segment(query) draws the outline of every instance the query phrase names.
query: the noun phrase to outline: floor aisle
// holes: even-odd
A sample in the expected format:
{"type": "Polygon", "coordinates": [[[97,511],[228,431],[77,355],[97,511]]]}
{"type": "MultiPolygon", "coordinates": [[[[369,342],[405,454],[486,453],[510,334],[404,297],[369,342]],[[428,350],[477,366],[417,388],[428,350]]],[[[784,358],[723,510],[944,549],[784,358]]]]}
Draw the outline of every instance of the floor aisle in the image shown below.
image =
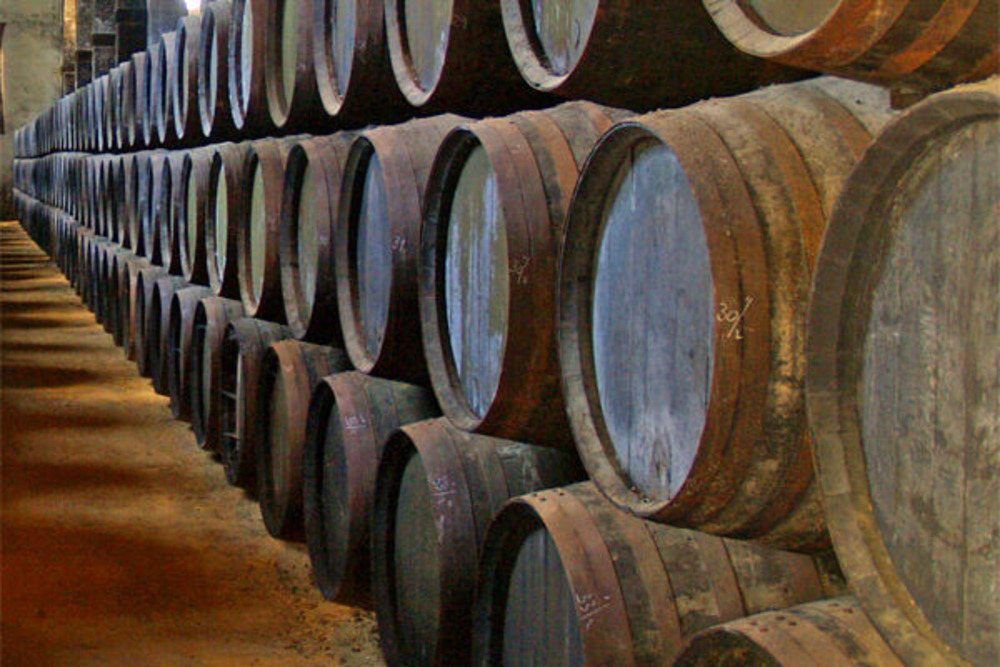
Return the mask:
{"type": "Polygon", "coordinates": [[[225,482],[221,467],[198,449],[187,425],[172,420],[167,398],[156,395],[94,319],[60,273],[15,222],[0,223],[0,387],[2,451],[2,608],[2,661],[3,667],[64,665],[382,665],[370,615],[325,602],[310,583],[308,559],[303,546],[280,543],[267,537],[255,504],[225,482]]]}

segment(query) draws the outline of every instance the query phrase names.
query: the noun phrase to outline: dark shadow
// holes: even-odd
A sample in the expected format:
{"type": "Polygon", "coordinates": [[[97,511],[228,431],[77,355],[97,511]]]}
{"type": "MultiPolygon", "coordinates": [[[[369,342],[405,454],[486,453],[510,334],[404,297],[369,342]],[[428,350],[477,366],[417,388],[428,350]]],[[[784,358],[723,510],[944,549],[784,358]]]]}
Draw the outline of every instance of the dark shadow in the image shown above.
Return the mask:
{"type": "Polygon", "coordinates": [[[96,320],[92,316],[86,319],[80,320],[74,320],[23,315],[13,315],[9,316],[3,315],[3,327],[21,328],[57,329],[90,327],[96,325],[96,320]]]}
{"type": "Polygon", "coordinates": [[[85,353],[89,350],[94,350],[93,345],[87,345],[76,343],[48,342],[45,343],[1,341],[0,348],[5,352],[36,353],[46,354],[56,352],[74,352],[78,351],[85,353]]]}
{"type": "Polygon", "coordinates": [[[4,364],[2,370],[2,380],[4,388],[13,389],[27,389],[64,387],[95,382],[100,376],[93,372],[77,369],[54,368],[17,364],[4,364]]]}

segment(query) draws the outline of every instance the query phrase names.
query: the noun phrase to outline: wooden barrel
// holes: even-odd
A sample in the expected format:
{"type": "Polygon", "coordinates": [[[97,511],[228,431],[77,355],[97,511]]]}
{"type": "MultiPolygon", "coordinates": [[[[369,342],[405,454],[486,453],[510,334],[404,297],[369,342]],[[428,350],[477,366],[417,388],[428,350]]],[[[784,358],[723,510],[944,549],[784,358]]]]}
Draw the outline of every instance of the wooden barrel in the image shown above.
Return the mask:
{"type": "Polygon", "coordinates": [[[997,36],[1000,8],[995,0],[956,3],[934,0],[927,2],[904,0],[877,2],[870,0],[821,0],[805,3],[794,0],[702,0],[717,26],[734,45],[749,54],[787,64],[885,84],[899,84],[918,90],[939,89],[957,83],[986,77],[997,72],[1000,61],[997,36]]]}
{"type": "Polygon", "coordinates": [[[487,527],[508,498],[581,480],[584,476],[575,457],[568,453],[462,432],[441,418],[403,426],[386,443],[378,469],[372,527],[372,590],[383,651],[388,664],[427,665],[469,665],[472,602],[478,563],[487,527]]]}
{"type": "Polygon", "coordinates": [[[141,107],[139,103],[141,90],[144,85],[146,52],[140,51],[131,55],[125,77],[125,92],[122,103],[123,107],[122,113],[124,148],[130,150],[135,150],[141,148],[139,141],[140,134],[138,130],[140,123],[141,107]]]}
{"type": "Polygon", "coordinates": [[[343,341],[337,307],[334,249],[335,230],[338,218],[344,167],[353,135],[340,133],[329,137],[318,137],[301,141],[291,149],[286,163],[279,234],[280,238],[279,259],[283,298],[287,323],[298,339],[340,347],[343,341]]]}
{"type": "Polygon", "coordinates": [[[268,0],[266,21],[272,28],[268,34],[264,64],[265,91],[270,122],[277,128],[287,130],[321,126],[326,121],[318,97],[316,77],[313,68],[313,41],[314,33],[312,0],[268,0]]]}
{"type": "Polygon", "coordinates": [[[108,210],[110,217],[110,239],[124,247],[130,249],[130,241],[125,223],[127,216],[125,209],[127,204],[126,189],[128,185],[126,174],[126,159],[122,156],[114,156],[109,159],[110,165],[109,175],[108,210]]]}
{"type": "Polygon", "coordinates": [[[220,452],[221,433],[219,384],[221,371],[221,350],[226,324],[244,317],[242,303],[236,300],[212,296],[202,299],[196,307],[192,337],[189,369],[192,419],[192,427],[199,447],[214,452],[220,452]]]}
{"type": "Polygon", "coordinates": [[[106,149],[112,151],[117,151],[122,149],[120,129],[121,125],[121,96],[124,66],[124,62],[112,68],[108,74],[109,79],[106,91],[104,125],[104,130],[107,142],[106,149]]]}
{"type": "Polygon", "coordinates": [[[651,114],[620,125],[605,136],[589,159],[571,204],[561,263],[559,349],[568,410],[578,449],[591,477],[614,502],[642,517],[734,537],[758,537],[779,548],[810,549],[828,545],[814,474],[804,406],[805,320],[812,269],[828,214],[845,178],[872,140],[871,130],[887,118],[885,94],[867,85],[817,81],[773,87],[742,97],[709,101],[683,110],[651,114]]]}
{"type": "Polygon", "coordinates": [[[431,392],[418,386],[374,378],[354,371],[325,377],[314,389],[310,403],[304,450],[303,495],[305,532],[314,578],[325,598],[344,604],[371,608],[370,571],[371,518],[374,501],[376,475],[382,450],[390,434],[400,426],[437,416],[440,412],[431,392]]]}
{"type": "Polygon", "coordinates": [[[143,112],[141,116],[139,130],[143,145],[152,148],[160,146],[155,130],[156,111],[155,106],[158,96],[156,92],[162,88],[160,77],[161,73],[160,62],[163,57],[162,46],[158,41],[147,46],[147,57],[144,64],[144,85],[140,91],[140,103],[143,108],[143,112]]]}
{"type": "Polygon", "coordinates": [[[238,230],[244,221],[245,195],[243,191],[243,178],[249,151],[249,143],[235,144],[226,143],[216,147],[210,168],[205,237],[207,267],[210,287],[216,295],[236,299],[240,298],[238,263],[238,230]]]}
{"type": "Polygon", "coordinates": [[[825,238],[814,282],[809,320],[808,408],[829,528],[854,593],[888,642],[906,663],[996,665],[1000,660],[1000,600],[995,593],[1000,576],[1000,480],[997,458],[997,344],[1000,339],[996,291],[1000,162],[1000,78],[933,96],[903,115],[880,136],[846,183],[825,238]]]}
{"type": "Polygon", "coordinates": [[[139,312],[142,294],[139,290],[141,284],[139,280],[140,274],[143,269],[152,268],[145,258],[137,256],[126,260],[126,272],[125,279],[119,284],[119,306],[122,312],[123,344],[123,349],[128,360],[137,361],[137,339],[139,338],[142,319],[139,312]]]}
{"type": "Polygon", "coordinates": [[[360,371],[395,380],[426,382],[427,375],[419,329],[418,280],[417,266],[424,191],[433,159],[444,136],[464,119],[450,114],[393,126],[370,129],[358,135],[352,143],[344,174],[337,225],[335,229],[335,265],[339,314],[346,349],[355,367],[360,371]]]}
{"type": "Polygon", "coordinates": [[[178,73],[179,44],[177,32],[171,31],[160,36],[160,57],[154,65],[157,69],[154,86],[151,92],[151,107],[154,117],[154,132],[155,140],[159,145],[164,146],[175,144],[177,140],[173,109],[173,90],[178,73]]]}
{"type": "Polygon", "coordinates": [[[165,166],[164,185],[161,195],[161,216],[159,220],[159,235],[161,247],[161,258],[164,266],[173,275],[183,275],[183,267],[181,246],[186,244],[184,221],[187,199],[187,180],[184,176],[184,167],[188,152],[181,150],[168,153],[165,166]]]}
{"type": "Polygon", "coordinates": [[[194,379],[190,374],[195,311],[202,298],[211,296],[211,291],[203,286],[189,286],[174,292],[170,305],[167,335],[166,360],[167,389],[173,418],[191,422],[191,387],[194,379]]]}
{"type": "Polygon", "coordinates": [[[230,110],[236,130],[246,136],[260,136],[273,129],[267,105],[264,73],[266,48],[268,7],[272,0],[234,0],[231,7],[228,52],[228,90],[230,110]]]}
{"type": "Polygon", "coordinates": [[[152,295],[146,321],[146,342],[148,350],[150,371],[153,387],[156,393],[169,397],[169,351],[171,341],[169,333],[171,306],[175,293],[188,287],[183,278],[173,275],[167,275],[159,278],[153,286],[152,295]]]}
{"type": "Polygon", "coordinates": [[[509,49],[522,76],[533,88],[569,98],[584,98],[638,110],[675,106],[718,95],[730,95],[748,91],[766,82],[794,77],[794,71],[743,55],[722,36],[703,7],[685,0],[670,0],[648,4],[639,9],[626,0],[595,0],[568,2],[527,2],[520,0],[500,0],[503,22],[509,49]]]}
{"type": "Polygon", "coordinates": [[[839,597],[757,615],[723,624],[703,631],[696,635],[674,663],[674,667],[736,667],[740,665],[766,665],[778,667],[852,667],[858,665],[877,665],[881,667],[901,667],[905,664],[890,648],[853,597],[839,597]]]}
{"type": "Polygon", "coordinates": [[[601,135],[629,113],[575,101],[548,111],[520,113],[506,118],[479,121],[453,130],[440,147],[428,183],[421,240],[420,313],[424,346],[430,378],[444,414],[459,428],[528,442],[572,447],[571,432],[566,418],[557,357],[555,291],[559,248],[567,210],[580,168],[601,135]]]}
{"type": "Polygon", "coordinates": [[[161,151],[147,151],[139,154],[136,204],[138,220],[138,243],[142,255],[158,266],[161,262],[160,249],[156,237],[155,214],[157,206],[157,195],[162,187],[163,165],[166,159],[165,152],[161,151]]]}
{"type": "Polygon", "coordinates": [[[174,165],[180,154],[173,152],[161,152],[154,155],[151,160],[152,176],[152,190],[149,208],[149,222],[150,238],[153,245],[151,259],[153,263],[161,265],[170,273],[179,274],[179,258],[173,254],[171,229],[172,225],[174,165]]]}
{"type": "Polygon", "coordinates": [[[141,218],[140,193],[142,192],[142,153],[131,153],[123,156],[123,169],[125,185],[124,198],[124,206],[121,223],[127,242],[127,246],[140,256],[144,256],[144,252],[140,230],[141,218]]]}
{"type": "Polygon", "coordinates": [[[313,40],[313,66],[319,95],[327,114],[336,118],[341,127],[357,127],[375,123],[389,123],[402,121],[410,108],[395,83],[386,40],[383,2],[367,2],[356,0],[312,0],[312,23],[317,28],[313,40]],[[380,91],[377,95],[370,94],[372,90],[380,91]]]}
{"type": "Polygon", "coordinates": [[[263,358],[257,390],[259,406],[266,406],[257,416],[255,423],[257,430],[257,494],[262,518],[269,534],[277,538],[300,541],[304,540],[303,512],[303,453],[310,400],[313,389],[324,376],[350,370],[350,363],[341,349],[289,340],[271,343],[263,358]]]}
{"type": "Polygon", "coordinates": [[[134,337],[134,358],[139,374],[144,377],[152,377],[152,365],[151,335],[149,331],[149,323],[153,300],[153,288],[158,280],[166,275],[162,267],[149,265],[138,269],[131,298],[134,302],[134,307],[131,311],[134,315],[130,327],[134,337]]]}
{"type": "Polygon", "coordinates": [[[197,79],[198,107],[202,136],[216,142],[223,139],[232,138],[235,134],[227,87],[228,79],[228,51],[231,7],[231,3],[225,0],[217,0],[203,8],[200,32],[200,51],[198,59],[198,74],[197,79]]]}
{"type": "Polygon", "coordinates": [[[215,204],[209,200],[209,190],[212,162],[215,151],[214,147],[203,147],[186,152],[182,161],[178,180],[175,184],[175,202],[174,226],[181,273],[189,283],[209,286],[206,237],[207,225],[210,204],[215,204]]]}
{"type": "Polygon", "coordinates": [[[109,306],[112,313],[113,330],[112,331],[113,339],[116,345],[124,348],[128,329],[129,310],[128,309],[129,301],[123,293],[128,289],[129,280],[128,263],[138,258],[129,250],[125,248],[120,248],[116,251],[112,261],[111,276],[112,283],[109,296],[114,300],[109,306]]]}
{"type": "Polygon", "coordinates": [[[291,337],[291,331],[286,327],[270,322],[249,318],[242,318],[226,325],[220,354],[219,395],[219,415],[221,434],[220,453],[228,482],[252,493],[257,492],[257,454],[258,448],[256,423],[260,416],[258,405],[258,391],[260,370],[265,352],[270,344],[291,337]]]}
{"type": "Polygon", "coordinates": [[[532,664],[654,666],[671,664],[693,633],[725,621],[844,593],[845,586],[829,560],[818,561],[807,555],[768,549],[749,543],[639,520],[613,506],[590,481],[565,488],[535,493],[512,500],[495,519],[485,539],[473,619],[473,664],[518,666],[532,664]]]}
{"type": "Polygon", "coordinates": [[[284,139],[264,139],[250,143],[242,182],[237,192],[247,200],[243,209],[244,218],[237,227],[237,254],[240,297],[248,316],[283,323],[286,319],[281,283],[279,258],[281,215],[285,165],[294,140],[284,139]]]}
{"type": "Polygon", "coordinates": [[[423,3],[406,0],[384,0],[384,7],[387,39],[393,71],[398,87],[408,102],[426,113],[456,112],[495,113],[527,108],[545,103],[545,96],[532,90],[519,76],[509,51],[504,47],[503,25],[498,3],[484,3],[471,0],[449,0],[445,2],[423,3]]]}
{"type": "Polygon", "coordinates": [[[196,144],[201,138],[200,131],[201,123],[198,100],[198,71],[199,67],[201,16],[187,16],[178,21],[177,32],[177,68],[171,93],[172,113],[175,125],[174,131],[178,141],[188,145],[196,144]]]}

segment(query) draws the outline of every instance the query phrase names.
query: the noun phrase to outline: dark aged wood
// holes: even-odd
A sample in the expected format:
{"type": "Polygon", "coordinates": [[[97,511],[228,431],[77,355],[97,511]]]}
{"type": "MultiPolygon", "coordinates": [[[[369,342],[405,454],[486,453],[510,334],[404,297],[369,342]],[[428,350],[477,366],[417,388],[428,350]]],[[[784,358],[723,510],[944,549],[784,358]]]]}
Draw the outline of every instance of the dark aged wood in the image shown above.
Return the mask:
{"type": "Polygon", "coordinates": [[[111,239],[126,248],[130,248],[130,241],[125,223],[127,219],[126,202],[126,189],[128,185],[126,167],[126,159],[122,156],[113,156],[109,158],[110,164],[110,181],[109,206],[111,233],[111,239]]]}
{"type": "Polygon", "coordinates": [[[599,137],[629,113],[577,101],[553,109],[476,122],[453,130],[439,148],[428,183],[421,241],[420,301],[423,342],[431,381],[446,416],[462,429],[534,443],[573,446],[561,393],[556,344],[555,285],[557,281],[557,257],[567,208],[580,168],[599,137]]]}
{"type": "MultiPolygon", "coordinates": [[[[152,268],[147,259],[137,256],[126,261],[126,276],[120,287],[119,292],[123,323],[123,348],[127,360],[137,361],[137,353],[140,349],[138,341],[142,319],[139,312],[142,294],[139,290],[140,284],[139,277],[143,269],[152,268]]],[[[76,274],[75,266],[70,271],[71,276],[76,274]]]]}
{"type": "Polygon", "coordinates": [[[257,421],[260,417],[258,405],[258,391],[260,370],[265,352],[270,344],[291,337],[291,331],[286,327],[271,322],[243,317],[226,325],[222,343],[218,386],[219,400],[220,454],[228,482],[253,494],[257,493],[257,421]]]}
{"type": "Polygon", "coordinates": [[[178,142],[188,145],[196,144],[201,138],[200,127],[201,123],[198,104],[198,84],[199,55],[201,51],[201,18],[196,16],[186,16],[178,22],[176,43],[177,47],[177,67],[175,75],[172,79],[171,101],[175,135],[178,142]]]}
{"type": "Polygon", "coordinates": [[[169,329],[171,304],[175,293],[187,287],[187,285],[180,276],[168,275],[159,278],[153,286],[150,307],[147,311],[146,333],[150,372],[154,390],[159,394],[169,397],[168,370],[168,352],[170,345],[169,329]]]}
{"type": "Polygon", "coordinates": [[[269,0],[267,21],[269,29],[264,62],[265,93],[271,122],[278,130],[321,128],[326,120],[318,96],[316,76],[313,70],[313,40],[317,27],[313,22],[312,0],[269,0]]]}
{"type": "Polygon", "coordinates": [[[216,0],[203,9],[200,31],[200,50],[198,58],[198,69],[197,84],[199,117],[202,137],[216,142],[234,137],[236,131],[233,121],[228,92],[228,71],[229,61],[228,56],[230,21],[232,6],[230,2],[216,0]]]}
{"type": "Polygon", "coordinates": [[[235,128],[245,136],[260,136],[274,129],[268,110],[265,85],[265,55],[267,46],[269,6],[273,0],[235,0],[231,7],[228,52],[228,90],[230,110],[235,128]]]}
{"type": "Polygon", "coordinates": [[[142,129],[147,108],[145,102],[148,97],[147,61],[148,57],[147,51],[134,53],[131,58],[134,81],[131,88],[132,114],[132,122],[129,129],[130,146],[134,149],[146,148],[148,144],[144,139],[142,129]]]}
{"type": "Polygon", "coordinates": [[[143,255],[140,232],[140,205],[139,201],[140,193],[140,153],[122,155],[125,185],[124,200],[124,208],[121,223],[124,229],[125,244],[138,255],[143,255]]]}
{"type": "Polygon", "coordinates": [[[372,590],[384,655],[390,665],[463,665],[469,663],[472,603],[478,563],[487,526],[510,497],[583,479],[576,457],[564,452],[459,431],[441,418],[403,426],[391,436],[382,453],[377,477],[372,530],[372,590]]]}
{"type": "Polygon", "coordinates": [[[167,338],[165,366],[167,390],[170,400],[170,406],[174,418],[188,422],[192,421],[191,410],[191,388],[194,378],[190,375],[194,319],[197,307],[202,298],[211,296],[211,290],[202,286],[188,286],[175,292],[170,303],[167,338]]]}
{"type": "Polygon", "coordinates": [[[726,41],[700,3],[683,0],[669,0],[637,6],[633,0],[586,0],[558,1],[502,0],[500,4],[507,44],[520,73],[532,87],[568,98],[582,98],[639,110],[647,110],[688,103],[716,95],[730,95],[748,91],[762,84],[802,76],[793,70],[744,55],[726,41]]]}
{"type": "Polygon", "coordinates": [[[160,195],[165,199],[161,203],[163,216],[160,220],[160,241],[163,264],[171,274],[184,276],[181,247],[185,242],[185,234],[184,220],[187,198],[186,190],[187,184],[184,172],[184,167],[189,151],[178,150],[169,152],[165,168],[166,172],[164,176],[166,185],[160,195]]]}
{"type": "Polygon", "coordinates": [[[531,89],[520,77],[504,41],[502,21],[498,4],[466,0],[384,0],[386,34],[393,72],[399,89],[410,104],[421,109],[421,113],[464,112],[479,114],[505,112],[545,104],[546,96],[531,89]]]}
{"type": "Polygon", "coordinates": [[[149,166],[152,171],[152,177],[150,181],[150,199],[148,203],[148,213],[145,232],[149,233],[146,237],[151,245],[151,254],[148,255],[153,263],[162,266],[172,273],[174,268],[169,240],[169,232],[172,190],[172,153],[158,151],[150,157],[149,166]]]}
{"type": "Polygon", "coordinates": [[[560,359],[570,418],[578,449],[592,478],[613,501],[642,517],[730,536],[758,537],[779,548],[812,549],[828,546],[814,475],[804,409],[805,320],[811,271],[829,208],[849,170],[872,138],[853,110],[868,106],[865,119],[887,118],[885,94],[862,84],[831,87],[821,80],[774,87],[742,97],[709,101],[680,111],[649,114],[609,132],[589,161],[571,205],[560,279],[560,359]],[[801,157],[819,150],[818,158],[801,157]]]}
{"type": "Polygon", "coordinates": [[[152,352],[150,348],[150,336],[148,328],[149,317],[152,307],[153,288],[157,280],[167,274],[160,266],[148,266],[138,270],[133,291],[135,307],[132,311],[134,315],[131,328],[134,333],[134,358],[139,374],[144,377],[152,377],[152,352]]]}
{"type": "Polygon", "coordinates": [[[439,415],[440,411],[429,390],[413,385],[378,379],[355,372],[327,376],[314,389],[310,403],[303,462],[303,497],[305,532],[314,577],[324,597],[342,604],[372,608],[370,584],[371,540],[371,518],[374,501],[376,475],[382,450],[390,434],[400,426],[439,415]]]}
{"type": "Polygon", "coordinates": [[[112,68],[108,74],[108,82],[104,107],[106,111],[103,121],[106,140],[105,149],[115,151],[122,149],[120,132],[121,122],[121,100],[122,80],[124,69],[124,63],[112,68]]]}
{"type": "Polygon", "coordinates": [[[410,109],[395,83],[385,35],[384,3],[361,0],[312,0],[312,23],[317,29],[312,43],[313,51],[312,65],[317,83],[317,90],[326,113],[335,118],[340,127],[357,127],[375,123],[401,122],[410,109]],[[379,91],[377,95],[370,94],[373,89],[379,91]]]}
{"type": "Polygon", "coordinates": [[[144,63],[144,86],[137,91],[140,96],[138,103],[143,109],[140,119],[139,131],[143,145],[152,148],[160,147],[155,131],[156,113],[154,105],[158,97],[157,91],[161,88],[160,77],[161,73],[160,62],[163,57],[162,43],[156,42],[147,48],[147,57],[144,63]]]}
{"type": "Polygon", "coordinates": [[[214,452],[221,451],[222,428],[220,414],[222,397],[219,389],[221,374],[221,349],[226,326],[231,322],[242,318],[244,314],[242,303],[236,300],[212,296],[201,299],[196,308],[192,336],[189,372],[190,379],[192,426],[198,445],[203,449],[214,452]]]}
{"type": "Polygon", "coordinates": [[[935,90],[960,82],[984,78],[997,72],[1000,61],[998,49],[998,22],[1000,18],[1000,5],[994,0],[954,3],[943,0],[812,0],[808,3],[797,0],[702,0],[719,28],[734,45],[749,54],[792,65],[885,84],[895,84],[917,90],[935,90]]]}
{"type": "Polygon", "coordinates": [[[726,623],[704,631],[692,638],[689,645],[673,664],[677,667],[738,667],[744,665],[765,665],[769,667],[852,667],[858,665],[901,667],[905,665],[885,642],[853,597],[840,597],[797,606],[780,611],[769,612],[726,623]]]}
{"type": "MultiPolygon", "coordinates": [[[[127,289],[128,279],[128,262],[137,257],[129,250],[124,248],[119,248],[113,255],[110,270],[110,278],[112,282],[109,292],[109,297],[112,301],[108,304],[112,319],[112,334],[115,345],[124,348],[127,334],[128,310],[123,305],[128,303],[123,297],[123,290],[127,289]]],[[[68,274],[68,270],[63,266],[63,271],[68,274]]]]}
{"type": "Polygon", "coordinates": [[[238,231],[245,222],[246,194],[242,189],[249,151],[249,143],[235,144],[226,143],[216,147],[210,170],[205,235],[207,267],[210,287],[217,296],[240,299],[240,290],[238,263],[238,231]]]}
{"type": "Polygon", "coordinates": [[[692,634],[719,623],[845,592],[844,581],[830,581],[823,571],[829,565],[802,554],[767,549],[748,542],[732,540],[640,520],[616,508],[589,482],[523,496],[509,503],[492,524],[486,538],[474,611],[473,665],[670,665],[692,634]]]}
{"type": "Polygon", "coordinates": [[[340,347],[343,339],[338,315],[334,250],[335,229],[338,223],[343,173],[353,135],[348,132],[330,136],[302,140],[291,150],[286,164],[280,226],[280,275],[287,322],[299,339],[340,347]]]}
{"type": "Polygon", "coordinates": [[[340,222],[334,230],[336,285],[340,321],[346,350],[357,370],[390,379],[423,382],[427,376],[418,323],[419,316],[417,263],[419,250],[423,195],[433,158],[445,134],[464,119],[452,114],[391,126],[371,129],[359,134],[352,144],[344,174],[338,217],[340,222]]]}
{"type": "Polygon", "coordinates": [[[282,199],[284,188],[285,163],[295,139],[263,139],[250,143],[247,153],[245,170],[237,192],[245,201],[242,212],[244,217],[236,229],[239,292],[248,316],[284,323],[286,319],[281,283],[279,255],[282,199]]]}
{"type": "Polygon", "coordinates": [[[909,664],[996,664],[1000,658],[1000,601],[994,593],[1000,572],[1000,472],[997,459],[998,387],[997,253],[1000,164],[1000,81],[995,78],[983,84],[960,87],[915,106],[881,135],[849,178],[832,218],[818,263],[809,318],[808,407],[829,529],[855,595],[894,650],[909,664]]]}
{"type": "Polygon", "coordinates": [[[178,75],[179,46],[180,42],[178,32],[164,33],[160,38],[160,58],[156,64],[157,72],[151,98],[154,117],[154,133],[157,143],[164,146],[175,144],[177,140],[174,116],[173,91],[178,75]]]}
{"type": "Polygon", "coordinates": [[[138,148],[136,131],[139,111],[137,107],[138,93],[141,74],[144,64],[145,52],[135,52],[126,63],[123,78],[122,110],[121,114],[123,149],[128,150],[134,150],[138,148]]]}
{"type": "Polygon", "coordinates": [[[158,191],[157,183],[162,179],[162,165],[166,159],[164,151],[146,151],[139,154],[138,166],[137,195],[136,199],[138,222],[138,245],[142,255],[156,265],[160,265],[159,249],[155,233],[155,224],[156,195],[158,191]]]}
{"type": "Polygon", "coordinates": [[[215,204],[209,199],[212,161],[215,151],[214,147],[205,147],[192,150],[184,154],[178,181],[175,185],[175,213],[176,247],[179,256],[181,273],[189,283],[201,285],[209,285],[206,238],[210,205],[215,204]]]}
{"type": "Polygon", "coordinates": [[[315,386],[327,375],[350,370],[350,363],[342,350],[298,341],[282,341],[271,344],[263,358],[257,390],[260,410],[255,419],[257,450],[257,496],[264,525],[273,537],[304,542],[303,507],[303,492],[304,448],[311,395],[315,386]]]}

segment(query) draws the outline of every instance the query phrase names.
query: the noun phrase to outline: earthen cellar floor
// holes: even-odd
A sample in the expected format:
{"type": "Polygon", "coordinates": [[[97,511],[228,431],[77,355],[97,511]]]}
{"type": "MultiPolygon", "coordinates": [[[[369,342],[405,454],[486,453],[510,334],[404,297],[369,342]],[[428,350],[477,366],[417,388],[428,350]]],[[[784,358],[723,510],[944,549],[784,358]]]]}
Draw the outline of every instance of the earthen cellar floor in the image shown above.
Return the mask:
{"type": "Polygon", "coordinates": [[[84,307],[63,276],[15,222],[0,223],[0,361],[2,460],[2,657],[3,667],[85,665],[382,665],[372,615],[324,601],[311,582],[305,547],[268,538],[254,501],[226,483],[220,466],[197,447],[188,426],[172,419],[167,399],[157,395],[84,307]]]}

